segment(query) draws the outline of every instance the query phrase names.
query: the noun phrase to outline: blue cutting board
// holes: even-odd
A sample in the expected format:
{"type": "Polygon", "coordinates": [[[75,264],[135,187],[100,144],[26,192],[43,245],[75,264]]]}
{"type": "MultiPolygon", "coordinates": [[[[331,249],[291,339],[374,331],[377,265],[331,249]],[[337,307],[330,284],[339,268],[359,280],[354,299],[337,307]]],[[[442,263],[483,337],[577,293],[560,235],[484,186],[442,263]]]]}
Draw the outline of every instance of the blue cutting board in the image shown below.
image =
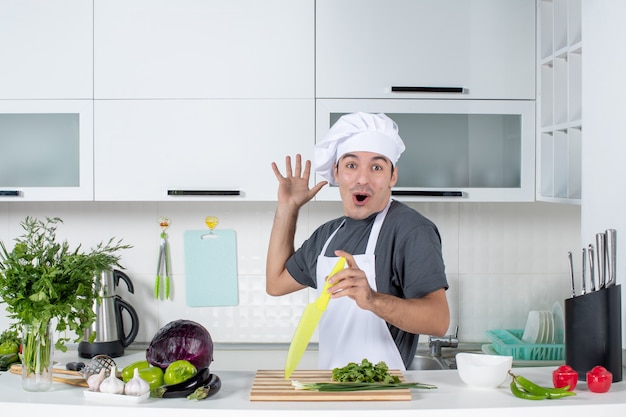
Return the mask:
{"type": "Polygon", "coordinates": [[[227,229],[214,230],[212,235],[206,230],[189,230],[184,232],[185,272],[186,292],[187,305],[193,307],[222,306],[233,306],[238,304],[237,244],[235,231],[227,229]]]}

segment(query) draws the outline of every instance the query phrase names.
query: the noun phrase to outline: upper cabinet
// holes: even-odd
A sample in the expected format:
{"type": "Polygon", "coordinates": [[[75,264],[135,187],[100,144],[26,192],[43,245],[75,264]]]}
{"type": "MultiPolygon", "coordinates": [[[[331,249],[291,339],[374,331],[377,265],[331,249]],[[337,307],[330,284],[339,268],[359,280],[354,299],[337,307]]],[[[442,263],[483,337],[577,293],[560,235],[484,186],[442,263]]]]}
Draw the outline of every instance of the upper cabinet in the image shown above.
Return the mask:
{"type": "Polygon", "coordinates": [[[314,0],[231,0],[227,1],[209,0],[202,1],[192,0],[160,1],[148,0],[95,0],[94,32],[95,64],[95,83],[94,90],[96,99],[241,98],[314,98],[314,0]]]}
{"type": "Polygon", "coordinates": [[[93,6],[91,1],[79,0],[20,0],[18,1],[0,1],[0,55],[2,62],[0,66],[0,99],[87,99],[93,97],[93,6]]]}
{"type": "Polygon", "coordinates": [[[316,0],[316,97],[321,98],[434,98],[535,100],[535,5],[533,1],[524,0],[316,0]]]}
{"type": "Polygon", "coordinates": [[[582,42],[581,0],[537,0],[539,28],[537,40],[538,67],[537,122],[537,174],[538,180],[536,200],[543,201],[576,204],[580,204],[582,189],[581,185],[582,143],[582,42]]]}
{"type": "Polygon", "coordinates": [[[26,0],[14,1],[2,0],[0,4],[0,133],[0,201],[65,201],[93,199],[93,6],[92,1],[78,0],[26,0]]]}
{"type": "MultiPolygon", "coordinates": [[[[333,124],[344,114],[359,111],[388,114],[396,123],[406,148],[398,162],[398,181],[391,195],[400,201],[533,201],[535,188],[535,108],[534,101],[526,100],[398,100],[376,99],[319,99],[316,105],[316,138],[319,143],[333,124]]],[[[316,195],[318,201],[338,201],[340,197],[338,187],[327,186],[316,195]]],[[[317,181],[323,180],[318,176],[317,181]]]]}
{"type": "Polygon", "coordinates": [[[277,181],[271,167],[272,160],[283,169],[285,156],[301,153],[308,159],[312,157],[314,100],[264,99],[253,100],[222,99],[218,100],[97,100],[95,104],[95,153],[96,201],[188,201],[209,200],[213,201],[276,200],[277,181]]]}
{"type": "Polygon", "coordinates": [[[0,100],[0,201],[60,201],[93,200],[93,100],[0,100]]]}

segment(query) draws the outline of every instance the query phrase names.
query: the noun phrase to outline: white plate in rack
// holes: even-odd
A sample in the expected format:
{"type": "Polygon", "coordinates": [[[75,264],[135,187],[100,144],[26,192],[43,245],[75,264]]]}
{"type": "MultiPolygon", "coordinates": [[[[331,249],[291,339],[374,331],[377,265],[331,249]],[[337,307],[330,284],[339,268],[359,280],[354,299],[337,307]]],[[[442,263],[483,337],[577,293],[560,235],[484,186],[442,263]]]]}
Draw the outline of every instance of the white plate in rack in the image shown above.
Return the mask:
{"type": "Polygon", "coordinates": [[[564,338],[565,328],[564,315],[562,307],[560,303],[557,300],[552,307],[552,312],[554,323],[554,343],[561,344],[565,342],[564,338]]]}
{"type": "Polygon", "coordinates": [[[529,311],[526,324],[522,338],[522,341],[529,344],[536,344],[542,335],[542,331],[543,325],[541,311],[529,311]]]}

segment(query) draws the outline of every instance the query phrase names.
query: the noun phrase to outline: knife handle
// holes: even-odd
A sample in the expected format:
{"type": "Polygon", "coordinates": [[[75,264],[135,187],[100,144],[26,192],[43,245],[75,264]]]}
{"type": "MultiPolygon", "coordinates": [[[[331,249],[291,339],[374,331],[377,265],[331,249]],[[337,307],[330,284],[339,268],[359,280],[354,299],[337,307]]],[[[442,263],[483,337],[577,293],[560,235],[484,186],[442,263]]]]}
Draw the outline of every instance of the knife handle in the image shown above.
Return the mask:
{"type": "Polygon", "coordinates": [[[587,248],[582,247],[582,252],[582,288],[582,295],[586,295],[586,279],[587,259],[587,248]]]}
{"type": "Polygon", "coordinates": [[[616,229],[609,229],[605,231],[606,236],[607,268],[606,266],[608,278],[605,285],[608,286],[615,284],[616,276],[616,229]]]}
{"type": "Polygon", "coordinates": [[[595,285],[595,277],[594,256],[594,247],[591,243],[588,246],[588,256],[590,275],[590,289],[593,293],[596,290],[595,285]]]}
{"type": "Polygon", "coordinates": [[[605,240],[606,238],[604,233],[596,233],[596,258],[597,262],[596,266],[598,271],[598,279],[599,283],[598,285],[598,289],[602,289],[605,285],[606,275],[606,255],[605,240]]]}

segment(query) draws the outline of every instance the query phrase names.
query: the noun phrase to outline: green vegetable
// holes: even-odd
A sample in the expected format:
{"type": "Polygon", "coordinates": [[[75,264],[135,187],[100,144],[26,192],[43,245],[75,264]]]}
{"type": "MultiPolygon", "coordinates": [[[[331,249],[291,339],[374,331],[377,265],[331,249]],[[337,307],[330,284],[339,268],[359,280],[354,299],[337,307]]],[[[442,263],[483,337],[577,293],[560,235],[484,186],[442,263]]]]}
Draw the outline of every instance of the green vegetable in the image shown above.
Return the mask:
{"type": "Polygon", "coordinates": [[[156,389],[164,384],[164,373],[162,369],[154,366],[150,366],[147,368],[143,368],[139,369],[139,377],[148,383],[151,389],[156,389]]]}
{"type": "Polygon", "coordinates": [[[9,353],[11,354],[7,354],[0,356],[0,371],[7,371],[10,367],[11,365],[15,363],[19,363],[20,361],[19,355],[16,353],[9,353]]]}
{"type": "Polygon", "coordinates": [[[364,358],[360,364],[352,362],[341,368],[334,368],[332,371],[331,380],[338,382],[371,382],[394,383],[399,383],[400,381],[398,376],[392,375],[388,372],[388,368],[385,362],[379,362],[375,365],[364,358]]]}
{"type": "Polygon", "coordinates": [[[152,390],[151,388],[150,397],[157,398],[181,398],[190,395],[199,388],[210,382],[212,379],[212,375],[207,367],[202,368],[195,374],[189,378],[179,383],[170,385],[164,385],[152,390]]]}
{"type": "Polygon", "coordinates": [[[7,341],[0,344],[0,355],[4,355],[13,353],[17,353],[19,350],[19,344],[14,343],[16,342],[7,341]]]}
{"type": "Polygon", "coordinates": [[[556,399],[576,395],[576,393],[569,390],[569,386],[558,388],[543,387],[535,383],[520,375],[516,375],[509,371],[509,373],[513,378],[510,385],[511,391],[516,397],[529,400],[556,399]]]}
{"type": "Polygon", "coordinates": [[[303,383],[293,380],[292,385],[297,389],[328,392],[360,391],[369,390],[385,390],[408,389],[436,389],[436,385],[425,384],[417,382],[413,382],[401,383],[403,382],[393,383],[367,382],[362,383],[354,382],[339,382],[317,383],[303,383]]]}
{"type": "MultiPolygon", "coordinates": [[[[58,336],[55,347],[62,351],[66,351],[65,342],[70,341],[69,335],[75,335],[75,342],[80,341],[88,327],[96,320],[96,314],[93,309],[94,301],[99,300],[98,289],[93,285],[94,277],[103,270],[116,266],[121,267],[118,263],[120,258],[115,254],[118,250],[132,247],[127,245],[121,245],[121,240],[115,244],[111,238],[107,244],[100,243],[88,253],[82,252],[80,245],[72,251],[67,241],[57,242],[56,237],[57,224],[63,221],[58,218],[48,218],[44,221],[29,217],[20,223],[26,233],[15,239],[14,249],[10,252],[0,240],[0,299],[7,304],[6,310],[9,318],[16,320],[11,329],[20,330],[21,325],[28,324],[43,328],[54,319],[58,336]]],[[[95,340],[96,335],[94,331],[91,336],[95,340]]]]}
{"type": "Polygon", "coordinates": [[[536,395],[521,389],[518,385],[515,380],[512,380],[510,384],[510,389],[513,394],[514,395],[519,398],[529,400],[540,400],[547,399],[548,395],[544,393],[543,395],[536,395]]]}
{"type": "Polygon", "coordinates": [[[9,329],[4,331],[0,334],[0,344],[2,344],[6,342],[12,342],[19,346],[20,344],[21,346],[21,340],[16,329],[9,329]]]}
{"type": "Polygon", "coordinates": [[[138,361],[130,364],[123,368],[121,374],[123,382],[127,383],[129,381],[134,377],[134,369],[140,370],[145,368],[149,368],[151,366],[146,359],[142,361],[138,361]]]}
{"type": "Polygon", "coordinates": [[[178,360],[173,362],[166,368],[164,376],[164,381],[166,385],[173,385],[184,382],[193,376],[197,373],[196,367],[186,360],[178,360]]]}

